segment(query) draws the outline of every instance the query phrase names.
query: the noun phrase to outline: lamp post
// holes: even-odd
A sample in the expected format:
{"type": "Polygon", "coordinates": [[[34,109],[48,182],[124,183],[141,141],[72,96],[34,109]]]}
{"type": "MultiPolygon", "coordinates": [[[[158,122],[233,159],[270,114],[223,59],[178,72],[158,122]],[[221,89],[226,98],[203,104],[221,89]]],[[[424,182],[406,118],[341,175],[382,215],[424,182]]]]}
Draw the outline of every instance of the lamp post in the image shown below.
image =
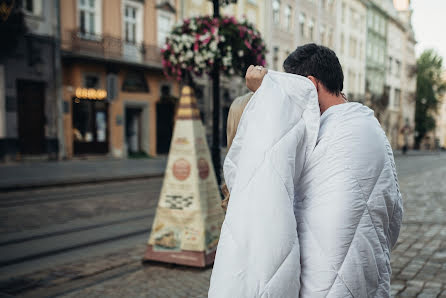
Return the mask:
{"type": "MultiPolygon", "coordinates": [[[[222,184],[221,183],[221,177],[220,173],[221,167],[220,140],[219,126],[220,122],[220,81],[219,72],[221,60],[217,59],[214,62],[212,73],[213,85],[213,131],[211,151],[212,155],[212,159],[217,180],[218,185],[222,184]]],[[[211,0],[213,3],[213,17],[215,18],[220,17],[220,10],[219,12],[220,5],[227,5],[233,3],[237,3],[237,0],[211,0]]]]}
{"type": "MultiPolygon", "coordinates": [[[[219,127],[220,121],[220,87],[219,89],[220,81],[219,73],[220,63],[220,59],[215,59],[212,72],[213,86],[213,131],[211,151],[212,151],[212,159],[217,180],[218,185],[222,184],[221,183],[221,177],[220,173],[221,167],[220,141],[219,127]]],[[[219,9],[220,5],[219,0],[213,0],[213,14],[214,18],[220,17],[219,9]]]]}

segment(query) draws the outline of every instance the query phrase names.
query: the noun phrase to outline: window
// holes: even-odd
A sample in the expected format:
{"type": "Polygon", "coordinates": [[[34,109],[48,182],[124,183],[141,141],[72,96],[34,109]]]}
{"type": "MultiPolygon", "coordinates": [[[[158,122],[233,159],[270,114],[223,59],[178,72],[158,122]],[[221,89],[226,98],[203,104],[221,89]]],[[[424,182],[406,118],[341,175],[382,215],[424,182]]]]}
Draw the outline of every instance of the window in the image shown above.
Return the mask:
{"type": "Polygon", "coordinates": [[[344,35],[345,34],[341,33],[340,42],[340,50],[341,54],[344,54],[344,35]]]}
{"type": "Polygon", "coordinates": [[[363,59],[363,45],[362,41],[360,41],[359,46],[359,55],[358,55],[361,60],[363,59]]]}
{"type": "Polygon", "coordinates": [[[320,32],[320,40],[321,44],[325,45],[323,44],[325,44],[325,36],[326,32],[325,25],[321,25],[320,32]]]}
{"type": "Polygon", "coordinates": [[[330,13],[333,13],[334,5],[334,0],[328,0],[328,9],[330,13]]]}
{"type": "Polygon", "coordinates": [[[300,31],[301,37],[304,37],[305,35],[305,15],[304,13],[300,13],[299,17],[300,31]]]}
{"type": "Polygon", "coordinates": [[[132,43],[136,43],[136,32],[137,22],[136,13],[137,9],[134,7],[127,5],[125,5],[124,12],[124,28],[125,32],[124,34],[126,43],[127,42],[132,43]]]}
{"type": "Polygon", "coordinates": [[[334,29],[330,28],[328,34],[328,45],[329,47],[333,47],[333,30],[334,29]]]}
{"type": "Polygon", "coordinates": [[[279,53],[279,49],[278,47],[274,47],[273,50],[273,68],[274,70],[278,70],[278,62],[279,56],[278,58],[279,53]]]}
{"type": "Polygon", "coordinates": [[[310,21],[308,26],[309,30],[309,37],[312,41],[314,38],[314,19],[313,17],[310,21]]]}
{"type": "Polygon", "coordinates": [[[290,5],[287,5],[285,8],[284,14],[285,16],[285,23],[284,25],[286,30],[290,30],[291,28],[291,21],[292,9],[290,5]]]}
{"type": "Polygon", "coordinates": [[[163,11],[158,11],[158,46],[163,47],[165,43],[166,39],[169,34],[172,27],[173,17],[170,13],[163,11]]]}
{"type": "Polygon", "coordinates": [[[391,74],[392,72],[392,57],[389,57],[388,60],[388,73],[391,74]]]}
{"type": "Polygon", "coordinates": [[[79,14],[79,23],[80,33],[85,37],[92,37],[101,33],[101,29],[100,24],[101,24],[100,15],[100,0],[79,0],[78,4],[79,14]]]}
{"type": "Polygon", "coordinates": [[[370,58],[372,57],[372,45],[370,41],[367,43],[367,57],[370,58]]]}
{"type": "MultiPolygon", "coordinates": [[[[350,26],[355,26],[356,25],[355,23],[355,19],[356,13],[354,9],[352,7],[350,10],[350,26]]],[[[352,27],[354,28],[356,27],[352,27]]]]}
{"type": "Polygon", "coordinates": [[[86,88],[101,89],[101,83],[100,76],[96,74],[84,74],[83,79],[83,87],[86,88]]]}
{"type": "Polygon", "coordinates": [[[373,23],[374,17],[373,19],[373,14],[370,12],[368,15],[368,28],[373,28],[373,23]]]}
{"type": "Polygon", "coordinates": [[[24,11],[30,14],[37,15],[41,15],[42,13],[42,0],[25,0],[23,4],[24,11]]]}
{"type": "Polygon", "coordinates": [[[343,25],[345,22],[346,6],[344,2],[342,3],[341,18],[343,25]]]}
{"type": "Polygon", "coordinates": [[[376,44],[374,44],[372,49],[373,61],[378,62],[379,60],[377,59],[379,59],[378,55],[379,47],[376,46],[376,44]]]}
{"type": "Polygon", "coordinates": [[[142,20],[143,6],[135,1],[129,1],[124,0],[123,3],[123,35],[126,43],[132,44],[141,43],[142,41],[142,33],[143,35],[142,28],[143,30],[142,20]]]}
{"type": "Polygon", "coordinates": [[[279,24],[280,22],[280,0],[273,0],[272,6],[273,10],[273,20],[274,24],[279,24]]]}
{"type": "Polygon", "coordinates": [[[352,56],[350,57],[354,58],[356,57],[356,53],[357,43],[356,38],[352,37],[350,37],[349,44],[349,56],[352,56]]]}
{"type": "Polygon", "coordinates": [[[380,19],[378,15],[376,13],[374,16],[374,28],[376,32],[379,32],[379,27],[380,19]]]}
{"type": "Polygon", "coordinates": [[[395,60],[396,70],[395,69],[395,73],[398,77],[400,75],[401,67],[401,62],[399,60],[395,60]]]}
{"type": "Polygon", "coordinates": [[[399,108],[401,99],[401,90],[399,89],[395,89],[394,92],[394,108],[399,108]]]}

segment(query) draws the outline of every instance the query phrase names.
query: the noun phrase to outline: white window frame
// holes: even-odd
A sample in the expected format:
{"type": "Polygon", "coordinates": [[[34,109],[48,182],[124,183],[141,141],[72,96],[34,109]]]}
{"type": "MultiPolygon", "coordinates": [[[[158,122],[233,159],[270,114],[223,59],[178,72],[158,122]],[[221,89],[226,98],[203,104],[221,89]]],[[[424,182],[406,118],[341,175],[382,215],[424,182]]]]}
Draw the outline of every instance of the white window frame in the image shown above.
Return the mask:
{"type": "Polygon", "coordinates": [[[314,33],[315,23],[314,18],[312,18],[309,20],[308,31],[309,35],[308,33],[310,39],[313,40],[314,38],[314,33]]]}
{"type": "Polygon", "coordinates": [[[166,17],[170,19],[170,26],[171,26],[168,30],[166,36],[168,35],[174,24],[174,16],[173,14],[162,10],[158,10],[157,13],[157,43],[159,47],[163,47],[165,43],[165,39],[161,40],[160,34],[160,18],[162,17],[166,17]]]}
{"type": "Polygon", "coordinates": [[[285,5],[284,12],[284,18],[285,22],[284,23],[284,27],[287,31],[291,30],[292,26],[292,9],[291,5],[285,5]]]}
{"type": "MultiPolygon", "coordinates": [[[[82,37],[87,38],[91,38],[93,39],[102,34],[102,0],[95,0],[95,6],[92,10],[88,5],[84,6],[80,5],[82,0],[78,0],[77,3],[77,20],[79,33],[82,37]],[[83,10],[89,12],[93,12],[95,17],[94,24],[94,32],[88,32],[82,33],[81,30],[81,24],[80,20],[81,10],[83,10]]],[[[90,0],[85,0],[86,3],[90,0]]]]}
{"type": "MultiPolygon", "coordinates": [[[[144,26],[143,22],[144,18],[143,12],[144,14],[143,4],[135,1],[123,0],[121,9],[122,15],[122,38],[126,43],[133,44],[139,44],[143,42],[143,30],[144,26]],[[133,43],[132,41],[128,42],[126,39],[125,24],[126,26],[127,19],[125,15],[125,11],[127,6],[128,6],[135,9],[136,11],[135,22],[135,40],[133,43]]],[[[129,17],[128,21],[132,21],[129,17]]]]}
{"type": "Polygon", "coordinates": [[[302,37],[304,37],[306,36],[305,31],[305,23],[306,17],[305,13],[301,12],[299,15],[299,31],[302,37]]]}
{"type": "Polygon", "coordinates": [[[272,2],[272,6],[273,22],[275,25],[279,25],[280,23],[280,19],[281,1],[279,0],[273,0],[272,2]],[[278,7],[275,7],[276,2],[278,5],[278,7]]]}

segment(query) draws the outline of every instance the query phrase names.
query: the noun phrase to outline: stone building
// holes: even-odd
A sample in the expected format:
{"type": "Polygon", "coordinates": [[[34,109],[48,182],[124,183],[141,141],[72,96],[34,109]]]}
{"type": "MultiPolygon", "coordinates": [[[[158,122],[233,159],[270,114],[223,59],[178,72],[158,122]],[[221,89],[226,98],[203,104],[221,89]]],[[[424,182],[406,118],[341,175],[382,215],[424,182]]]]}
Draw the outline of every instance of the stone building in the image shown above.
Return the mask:
{"type": "Polygon", "coordinates": [[[88,0],[63,0],[61,4],[61,50],[63,74],[63,112],[66,153],[67,157],[83,155],[104,155],[116,157],[125,157],[129,154],[149,154],[166,153],[169,147],[172,130],[175,103],[171,102],[171,97],[179,94],[178,82],[167,79],[162,72],[160,49],[176,18],[176,1],[88,0]]]}
{"type": "Polygon", "coordinates": [[[394,0],[395,7],[397,10],[399,18],[404,28],[404,36],[401,47],[402,61],[401,71],[402,73],[402,79],[400,113],[401,113],[399,127],[398,147],[400,148],[406,145],[410,148],[413,148],[414,143],[415,123],[415,110],[416,76],[416,63],[415,48],[416,42],[411,20],[412,16],[412,11],[410,7],[410,0],[394,0]]]}
{"type": "Polygon", "coordinates": [[[62,119],[61,120],[60,68],[58,32],[59,11],[57,5],[58,1],[29,0],[31,1],[12,1],[11,13],[1,20],[4,30],[12,30],[11,34],[16,38],[13,42],[5,40],[6,36],[2,35],[3,41],[0,58],[0,159],[6,160],[39,159],[56,158],[63,153],[64,147],[62,119]],[[19,27],[23,27],[25,34],[13,32],[19,27]]]}
{"type": "Polygon", "coordinates": [[[367,5],[366,1],[358,0],[352,0],[350,1],[337,1],[337,8],[338,14],[336,28],[335,50],[343,67],[344,77],[344,92],[350,100],[363,102],[365,98],[365,83],[366,61],[365,55],[367,31],[367,5]]]}

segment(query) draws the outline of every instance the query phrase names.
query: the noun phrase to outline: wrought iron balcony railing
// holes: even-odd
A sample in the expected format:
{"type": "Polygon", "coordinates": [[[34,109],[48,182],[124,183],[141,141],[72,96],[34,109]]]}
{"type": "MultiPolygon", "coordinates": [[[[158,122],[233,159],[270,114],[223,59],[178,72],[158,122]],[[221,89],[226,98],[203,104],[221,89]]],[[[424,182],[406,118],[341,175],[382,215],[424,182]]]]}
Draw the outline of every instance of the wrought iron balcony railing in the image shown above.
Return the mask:
{"type": "Polygon", "coordinates": [[[62,40],[62,48],[65,52],[98,58],[119,60],[119,61],[145,64],[154,67],[162,68],[160,48],[156,45],[141,43],[135,43],[126,41],[120,38],[108,35],[99,35],[80,32],[79,30],[63,31],[62,40]]]}

